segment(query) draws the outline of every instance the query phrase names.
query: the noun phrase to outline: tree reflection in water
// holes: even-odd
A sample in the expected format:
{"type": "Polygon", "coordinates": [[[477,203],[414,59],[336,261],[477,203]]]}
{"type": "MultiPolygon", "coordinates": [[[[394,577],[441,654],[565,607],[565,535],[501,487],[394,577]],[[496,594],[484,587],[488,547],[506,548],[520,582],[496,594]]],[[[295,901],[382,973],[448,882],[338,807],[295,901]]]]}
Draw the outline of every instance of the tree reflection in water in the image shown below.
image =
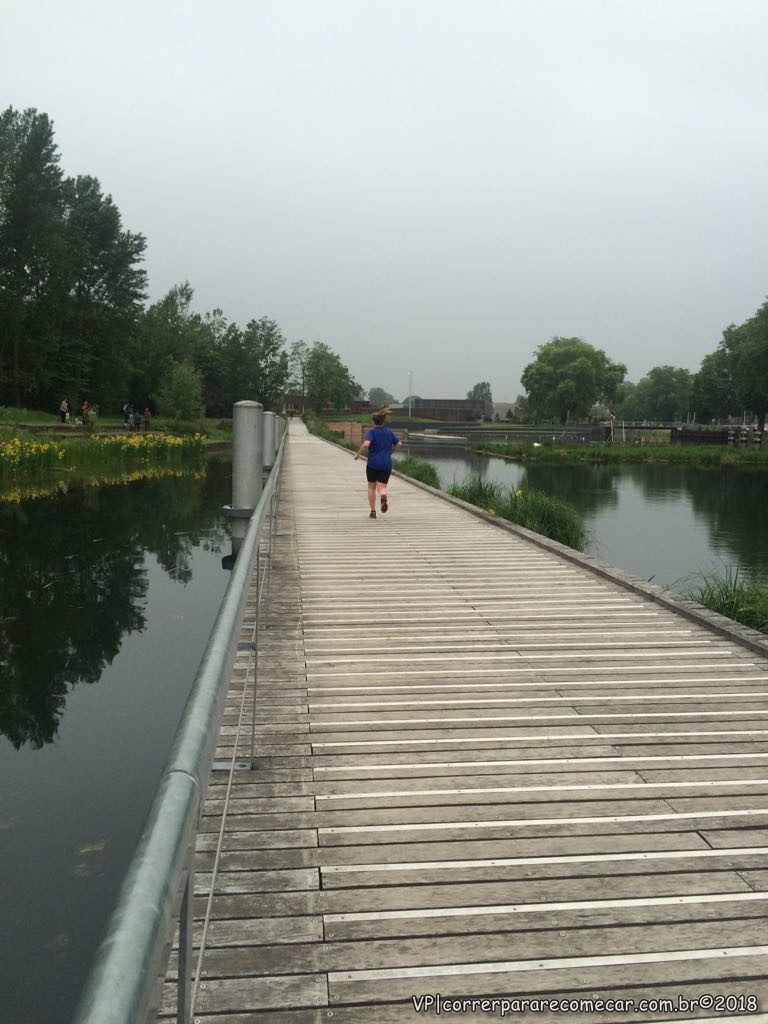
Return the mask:
{"type": "Polygon", "coordinates": [[[226,462],[212,459],[207,477],[201,481],[199,472],[138,481],[128,486],[78,484],[52,498],[0,503],[0,731],[17,749],[26,743],[39,748],[55,739],[69,690],[78,683],[97,683],[120,649],[123,635],[144,630],[147,587],[145,556],[151,553],[171,578],[186,584],[191,578],[190,553],[197,544],[214,549],[222,547],[227,533],[219,516],[222,474],[229,472],[226,462]]]}

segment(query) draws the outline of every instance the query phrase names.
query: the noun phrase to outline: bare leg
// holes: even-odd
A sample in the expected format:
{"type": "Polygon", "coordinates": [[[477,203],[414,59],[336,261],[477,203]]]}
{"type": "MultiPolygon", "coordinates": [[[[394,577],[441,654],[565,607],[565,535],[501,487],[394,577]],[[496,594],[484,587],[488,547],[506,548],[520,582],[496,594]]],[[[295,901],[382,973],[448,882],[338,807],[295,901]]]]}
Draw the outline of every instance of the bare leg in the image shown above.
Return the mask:
{"type": "Polygon", "coordinates": [[[371,511],[375,511],[376,491],[377,486],[376,482],[368,482],[368,500],[371,511]]]}
{"type": "Polygon", "coordinates": [[[381,499],[381,506],[382,512],[386,512],[388,507],[387,496],[387,483],[378,483],[377,488],[379,495],[381,499]]]}

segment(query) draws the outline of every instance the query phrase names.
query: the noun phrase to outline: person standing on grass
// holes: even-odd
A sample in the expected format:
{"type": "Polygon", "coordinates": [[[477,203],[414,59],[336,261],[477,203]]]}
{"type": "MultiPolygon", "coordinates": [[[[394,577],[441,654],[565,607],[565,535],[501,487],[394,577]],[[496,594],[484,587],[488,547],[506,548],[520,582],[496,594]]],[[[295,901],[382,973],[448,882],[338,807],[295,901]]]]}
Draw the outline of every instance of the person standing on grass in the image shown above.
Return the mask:
{"type": "Polygon", "coordinates": [[[385,423],[388,410],[382,410],[372,415],[374,427],[367,432],[353,459],[358,460],[363,450],[368,449],[368,459],[366,469],[366,475],[368,483],[368,500],[370,508],[369,518],[376,518],[376,495],[378,490],[381,502],[381,512],[386,513],[388,509],[387,485],[392,469],[392,451],[401,445],[400,439],[385,423]]]}

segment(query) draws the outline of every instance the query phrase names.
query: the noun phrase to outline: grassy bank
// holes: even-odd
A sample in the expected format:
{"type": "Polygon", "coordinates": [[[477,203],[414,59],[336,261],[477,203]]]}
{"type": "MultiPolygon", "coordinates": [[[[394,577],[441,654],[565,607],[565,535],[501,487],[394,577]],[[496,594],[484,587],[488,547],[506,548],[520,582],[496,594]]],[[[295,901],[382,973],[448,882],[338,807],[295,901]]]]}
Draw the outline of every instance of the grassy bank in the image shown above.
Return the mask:
{"type": "Polygon", "coordinates": [[[763,465],[768,467],[768,448],[748,448],[740,449],[721,446],[637,445],[604,444],[562,445],[552,444],[526,445],[486,443],[471,450],[476,454],[504,458],[515,462],[584,463],[663,463],[706,466],[734,464],[739,465],[763,465]]]}

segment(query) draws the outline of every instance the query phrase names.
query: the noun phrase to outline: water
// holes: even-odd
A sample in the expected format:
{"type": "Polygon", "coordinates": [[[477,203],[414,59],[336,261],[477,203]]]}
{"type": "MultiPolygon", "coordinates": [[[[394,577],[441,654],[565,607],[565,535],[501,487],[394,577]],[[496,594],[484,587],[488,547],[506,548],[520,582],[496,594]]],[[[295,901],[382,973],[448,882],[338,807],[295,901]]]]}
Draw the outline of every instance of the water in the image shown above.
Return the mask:
{"type": "Polygon", "coordinates": [[[658,464],[598,465],[516,464],[497,458],[478,457],[463,448],[412,444],[409,453],[434,465],[445,488],[455,481],[460,483],[470,472],[479,472],[485,479],[520,488],[535,488],[573,504],[584,515],[589,533],[587,552],[640,578],[681,591],[695,587],[698,575],[733,568],[768,583],[768,536],[763,527],[768,479],[764,470],[753,467],[701,467],[658,464]]]}
{"type": "Polygon", "coordinates": [[[62,1024],[70,1019],[140,832],[228,579],[220,558],[229,551],[228,533],[219,510],[231,494],[231,467],[215,458],[201,479],[193,476],[140,481],[127,486],[76,487],[52,499],[0,505],[0,907],[0,1021],[4,1024],[62,1024]]]}

